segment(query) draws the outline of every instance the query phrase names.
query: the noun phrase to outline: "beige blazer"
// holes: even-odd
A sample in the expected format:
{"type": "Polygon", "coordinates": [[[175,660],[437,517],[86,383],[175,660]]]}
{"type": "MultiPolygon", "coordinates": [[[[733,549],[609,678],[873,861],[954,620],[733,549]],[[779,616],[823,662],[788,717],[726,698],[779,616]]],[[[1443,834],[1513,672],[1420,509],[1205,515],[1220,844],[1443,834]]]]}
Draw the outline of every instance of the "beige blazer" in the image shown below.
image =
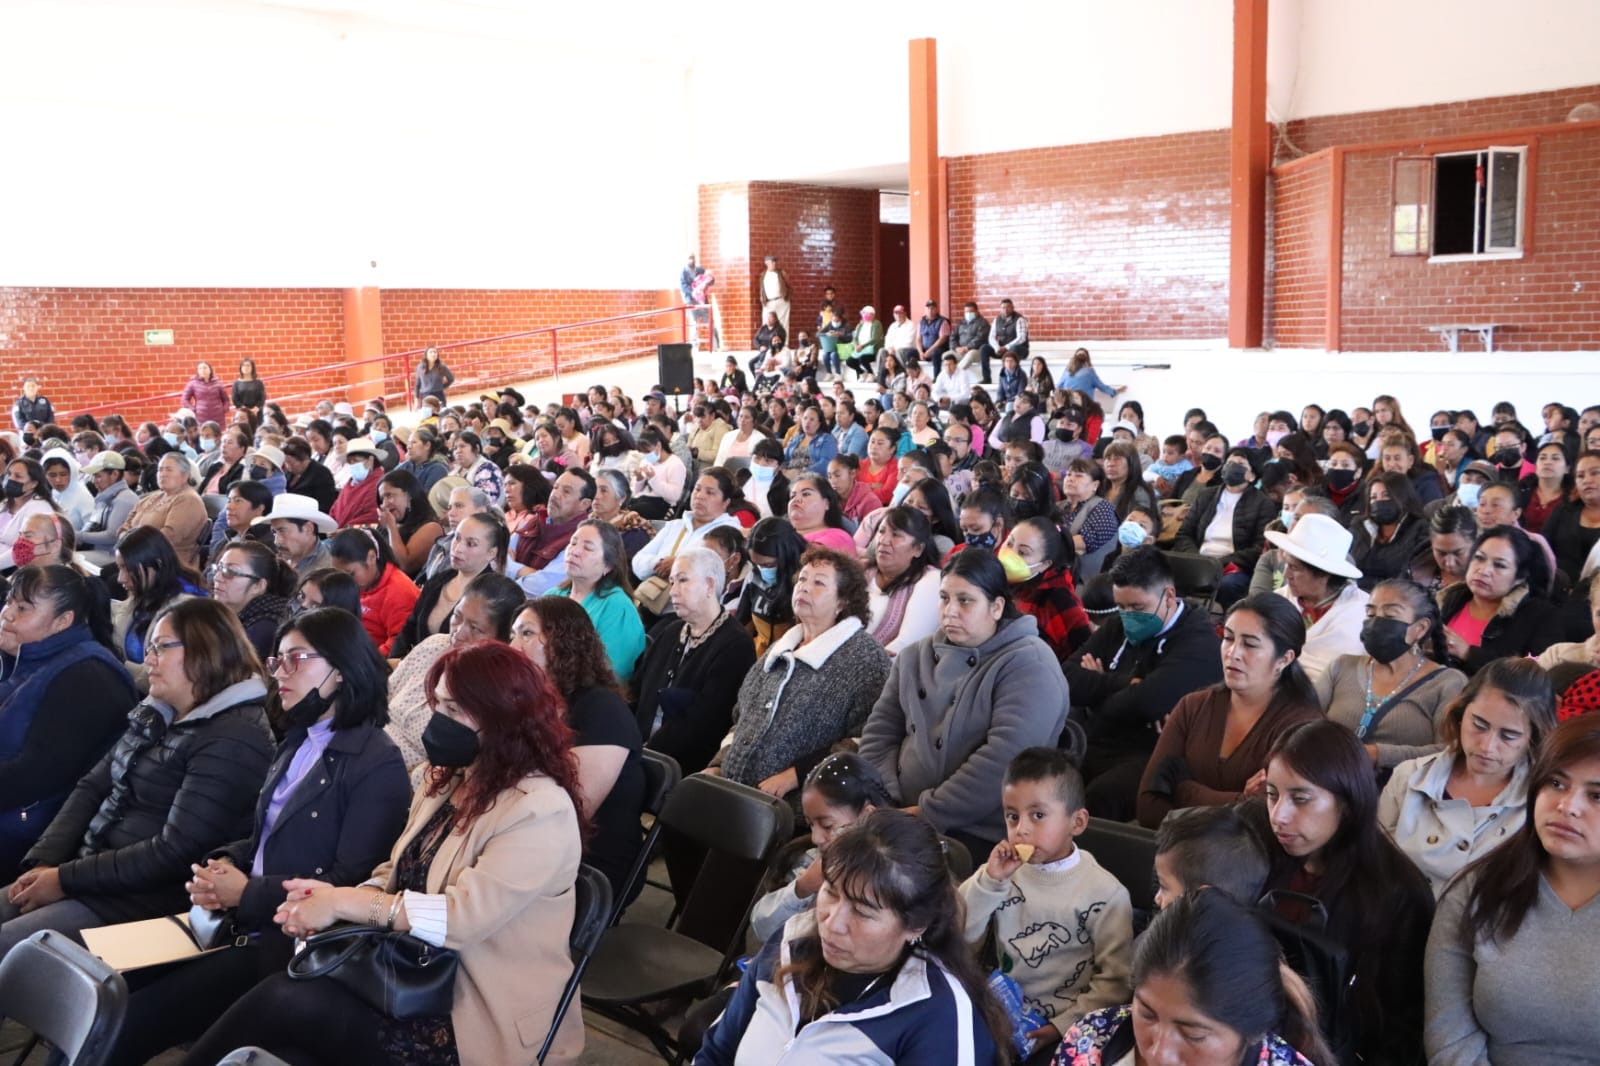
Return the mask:
{"type": "MultiPolygon", "coordinates": [[[[433,858],[427,878],[427,892],[446,896],[447,928],[445,946],[460,952],[452,1013],[460,1060],[472,1066],[530,1066],[547,1032],[564,984],[572,972],[568,943],[575,907],[574,886],[582,852],[576,812],[568,793],[547,776],[532,775],[507,791],[463,834],[452,831],[433,858]]],[[[414,797],[410,817],[388,860],[372,876],[393,891],[394,861],[448,796],[427,796],[421,788],[414,797]]],[[[583,1047],[581,1012],[574,1000],[546,1061],[549,1065],[576,1063],[583,1047]]]]}
{"type": "Polygon", "coordinates": [[[191,568],[197,568],[199,561],[199,545],[202,537],[209,533],[211,524],[203,499],[191,488],[187,488],[172,496],[159,491],[151,493],[137,503],[119,532],[124,533],[138,526],[153,526],[164,534],[182,563],[191,568]]]}

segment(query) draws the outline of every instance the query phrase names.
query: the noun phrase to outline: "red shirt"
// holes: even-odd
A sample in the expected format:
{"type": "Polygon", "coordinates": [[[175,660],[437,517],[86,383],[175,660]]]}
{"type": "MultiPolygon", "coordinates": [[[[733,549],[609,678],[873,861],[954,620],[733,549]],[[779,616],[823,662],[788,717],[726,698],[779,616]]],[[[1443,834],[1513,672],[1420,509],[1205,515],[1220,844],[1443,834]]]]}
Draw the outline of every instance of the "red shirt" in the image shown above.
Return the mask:
{"type": "Polygon", "coordinates": [[[373,587],[360,593],[362,625],[383,654],[387,655],[395,637],[404,626],[420,594],[420,590],[404,573],[398,565],[388,565],[373,587]]]}

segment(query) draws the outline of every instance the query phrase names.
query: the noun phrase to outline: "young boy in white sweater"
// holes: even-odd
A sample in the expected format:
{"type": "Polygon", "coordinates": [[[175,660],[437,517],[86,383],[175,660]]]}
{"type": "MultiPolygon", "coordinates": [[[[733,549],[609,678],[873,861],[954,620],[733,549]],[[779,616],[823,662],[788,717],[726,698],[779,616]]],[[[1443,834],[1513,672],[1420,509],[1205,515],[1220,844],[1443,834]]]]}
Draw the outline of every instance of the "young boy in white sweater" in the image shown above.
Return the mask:
{"type": "Polygon", "coordinates": [[[1066,755],[1057,749],[1038,747],[1024,750],[1012,760],[1005,775],[1002,800],[1008,838],[996,846],[987,862],[959,888],[966,907],[965,935],[969,942],[980,943],[993,922],[1000,969],[1019,983],[1027,1008],[1049,1021],[1030,1035],[1035,1049],[1055,1045],[1064,1030],[1093,1010],[1129,1003],[1133,911],[1127,889],[1074,841],[1088,826],[1083,779],[1066,755]]]}

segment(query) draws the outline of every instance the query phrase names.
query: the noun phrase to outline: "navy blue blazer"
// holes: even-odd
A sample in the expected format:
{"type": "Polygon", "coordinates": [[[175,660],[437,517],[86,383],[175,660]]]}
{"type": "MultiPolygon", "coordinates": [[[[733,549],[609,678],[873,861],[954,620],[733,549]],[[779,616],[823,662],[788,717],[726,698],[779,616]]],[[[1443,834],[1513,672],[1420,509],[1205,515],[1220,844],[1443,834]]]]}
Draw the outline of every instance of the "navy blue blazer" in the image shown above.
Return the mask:
{"type": "MultiPolygon", "coordinates": [[[[239,923],[256,930],[276,931],[272,916],[285,898],[284,881],[291,878],[313,878],[341,886],[360,884],[387,858],[407,819],[412,792],[401,752],[381,727],[366,724],[334,731],[326,750],[287,800],[266,843],[262,876],[249,878],[236,913],[239,923]]],[[[213,856],[225,856],[248,875],[261,839],[262,828],[274,789],[286,773],[307,731],[299,728],[292,730],[279,747],[259,797],[251,837],[218,850],[213,856]]]]}

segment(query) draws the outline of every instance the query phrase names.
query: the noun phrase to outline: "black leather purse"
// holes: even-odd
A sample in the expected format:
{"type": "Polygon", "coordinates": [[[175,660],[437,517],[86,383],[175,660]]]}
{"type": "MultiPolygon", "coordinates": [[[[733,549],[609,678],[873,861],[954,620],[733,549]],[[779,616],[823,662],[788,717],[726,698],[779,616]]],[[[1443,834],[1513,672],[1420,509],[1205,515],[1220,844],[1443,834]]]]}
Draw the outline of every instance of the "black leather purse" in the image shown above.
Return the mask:
{"type": "Polygon", "coordinates": [[[389,1018],[404,1019],[449,1015],[453,1004],[453,986],[460,956],[453,950],[437,947],[411,935],[358,924],[344,924],[313,935],[287,965],[288,977],[298,980],[326,978],[339,984],[389,1018]]]}

